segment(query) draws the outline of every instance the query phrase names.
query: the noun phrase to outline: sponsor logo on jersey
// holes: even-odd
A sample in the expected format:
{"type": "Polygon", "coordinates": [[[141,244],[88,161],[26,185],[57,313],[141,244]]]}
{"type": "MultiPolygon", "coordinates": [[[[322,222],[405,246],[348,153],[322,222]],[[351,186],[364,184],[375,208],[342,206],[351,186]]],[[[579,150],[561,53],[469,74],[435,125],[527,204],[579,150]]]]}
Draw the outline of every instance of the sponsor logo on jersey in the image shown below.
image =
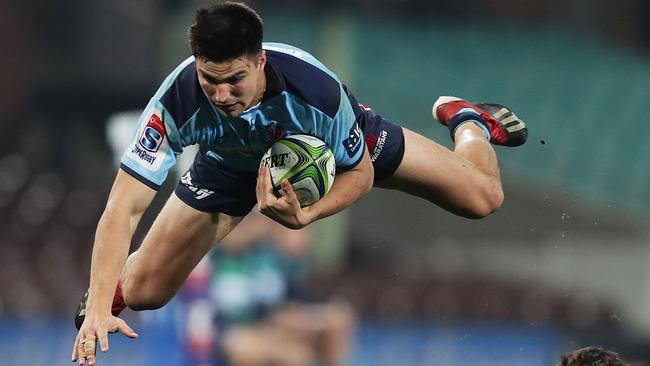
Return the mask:
{"type": "Polygon", "coordinates": [[[200,200],[209,196],[215,192],[204,188],[197,187],[194,184],[189,170],[181,177],[180,182],[184,185],[191,191],[194,193],[196,200],[200,200]]]}
{"type": "Polygon", "coordinates": [[[138,157],[141,160],[150,164],[152,166],[157,158],[157,156],[149,154],[148,152],[142,149],[139,145],[140,144],[135,144],[131,150],[131,153],[138,157]]]}
{"type": "Polygon", "coordinates": [[[152,173],[161,167],[165,160],[165,157],[169,149],[169,145],[164,124],[161,118],[161,111],[152,107],[145,115],[150,117],[141,122],[134,139],[129,146],[126,152],[126,156],[133,160],[138,164],[152,173]]]}
{"type": "Polygon", "coordinates": [[[359,125],[355,122],[351,129],[349,130],[349,134],[348,138],[343,141],[344,147],[349,157],[353,157],[357,153],[359,149],[362,144],[361,134],[361,129],[359,125]]]}
{"type": "Polygon", "coordinates": [[[154,112],[149,119],[138,140],[138,145],[142,148],[150,152],[157,152],[163,142],[166,135],[166,132],[163,121],[159,115],[154,112]]]}

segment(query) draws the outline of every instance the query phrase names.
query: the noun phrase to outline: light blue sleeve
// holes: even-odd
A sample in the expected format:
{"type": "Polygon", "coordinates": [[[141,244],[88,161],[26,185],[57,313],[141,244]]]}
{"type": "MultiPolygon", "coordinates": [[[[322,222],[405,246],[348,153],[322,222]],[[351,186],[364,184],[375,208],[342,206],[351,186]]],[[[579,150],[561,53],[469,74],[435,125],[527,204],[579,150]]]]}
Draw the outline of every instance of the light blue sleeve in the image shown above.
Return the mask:
{"type": "Polygon", "coordinates": [[[174,121],[155,95],[149,103],[139,119],[128,146],[122,157],[121,168],[151,188],[158,189],[166,178],[169,170],[176,162],[176,156],[182,152],[181,137],[174,121]]]}

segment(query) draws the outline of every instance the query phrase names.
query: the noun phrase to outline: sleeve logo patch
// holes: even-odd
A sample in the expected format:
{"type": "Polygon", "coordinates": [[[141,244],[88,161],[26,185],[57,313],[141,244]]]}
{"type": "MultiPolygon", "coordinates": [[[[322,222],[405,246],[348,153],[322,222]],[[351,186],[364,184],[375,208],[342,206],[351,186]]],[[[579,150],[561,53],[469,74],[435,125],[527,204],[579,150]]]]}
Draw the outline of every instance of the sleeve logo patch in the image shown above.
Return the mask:
{"type": "Polygon", "coordinates": [[[126,156],[132,159],[141,166],[149,171],[154,172],[162,166],[169,149],[168,137],[164,123],[161,117],[162,113],[156,109],[152,109],[144,115],[149,115],[149,118],[141,121],[134,138],[126,152],[126,156]]]}
{"type": "Polygon", "coordinates": [[[157,152],[163,142],[166,135],[166,131],[164,125],[160,116],[154,113],[150,118],[138,139],[138,144],[145,150],[153,153],[157,152]]]}
{"type": "Polygon", "coordinates": [[[359,125],[355,122],[351,129],[350,129],[348,138],[343,141],[343,144],[348,156],[350,157],[354,157],[362,144],[361,134],[361,130],[359,125]]]}

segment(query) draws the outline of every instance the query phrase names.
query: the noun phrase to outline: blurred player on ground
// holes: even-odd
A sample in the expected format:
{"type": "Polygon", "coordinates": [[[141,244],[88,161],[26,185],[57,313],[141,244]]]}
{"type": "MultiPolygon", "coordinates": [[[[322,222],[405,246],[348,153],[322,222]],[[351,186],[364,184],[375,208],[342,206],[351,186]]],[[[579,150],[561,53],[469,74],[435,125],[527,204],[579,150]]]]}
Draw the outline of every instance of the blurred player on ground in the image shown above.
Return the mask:
{"type": "Polygon", "coordinates": [[[187,347],[191,364],[213,364],[233,366],[257,366],[261,365],[292,366],[310,365],[335,366],[343,365],[352,342],[356,320],[351,306],[342,299],[315,299],[309,288],[309,268],[307,253],[312,234],[309,226],[299,230],[288,229],[257,213],[251,213],[207,256],[208,260],[202,263],[188,278],[188,286],[181,291],[188,317],[187,326],[187,347]],[[205,323],[213,320],[213,331],[205,332],[205,323]],[[200,321],[193,320],[197,313],[201,314],[200,321]]]}
{"type": "Polygon", "coordinates": [[[212,246],[230,232],[256,203],[262,213],[289,228],[301,228],[319,219],[337,213],[368,193],[373,186],[400,190],[423,198],[455,214],[471,218],[480,218],[491,214],[502,205],[503,193],[496,155],[490,143],[514,147],[526,142],[527,128],[507,107],[491,104],[472,104],[454,97],[441,97],[434,105],[434,116],[449,129],[455,144],[452,151],[418,134],[389,122],[370,109],[360,104],[334,73],[305,51],[281,43],[262,43],[263,31],[261,19],[252,9],[240,3],[224,3],[198,10],[189,31],[189,40],[192,56],[180,64],[165,80],[146,108],[133,135],[133,140],[125,152],[104,212],[98,224],[93,249],[89,290],[78,307],[75,322],[80,329],[73,346],[72,359],[94,365],[95,359],[82,351],[97,337],[101,351],[108,351],[108,332],[119,332],[130,337],[138,336],[124,321],[116,317],[125,307],[137,310],[160,308],[174,296],[191,271],[212,246]],[[278,198],[273,191],[268,168],[258,168],[261,156],[272,142],[292,133],[309,133],[326,142],[334,153],[338,172],[332,189],[324,198],[302,209],[289,182],[283,182],[284,196],[278,198]],[[138,249],[127,258],[131,238],[140,219],[184,147],[196,143],[201,147],[191,168],[182,178],[138,249]]]}

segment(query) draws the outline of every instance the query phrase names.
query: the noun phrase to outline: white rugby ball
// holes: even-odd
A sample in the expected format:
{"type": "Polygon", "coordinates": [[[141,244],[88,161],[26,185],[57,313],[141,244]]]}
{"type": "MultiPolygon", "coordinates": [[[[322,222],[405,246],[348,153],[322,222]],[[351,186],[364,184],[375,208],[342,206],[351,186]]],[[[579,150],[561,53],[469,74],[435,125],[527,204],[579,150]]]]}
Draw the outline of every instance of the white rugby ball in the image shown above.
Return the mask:
{"type": "Polygon", "coordinates": [[[334,157],[332,152],[325,142],[313,136],[304,134],[297,134],[288,136],[275,142],[263,156],[260,164],[269,167],[275,192],[279,195],[284,195],[281,185],[282,181],[288,180],[297,196],[301,206],[308,206],[321,199],[331,188],[334,181],[336,167],[334,157]]]}

